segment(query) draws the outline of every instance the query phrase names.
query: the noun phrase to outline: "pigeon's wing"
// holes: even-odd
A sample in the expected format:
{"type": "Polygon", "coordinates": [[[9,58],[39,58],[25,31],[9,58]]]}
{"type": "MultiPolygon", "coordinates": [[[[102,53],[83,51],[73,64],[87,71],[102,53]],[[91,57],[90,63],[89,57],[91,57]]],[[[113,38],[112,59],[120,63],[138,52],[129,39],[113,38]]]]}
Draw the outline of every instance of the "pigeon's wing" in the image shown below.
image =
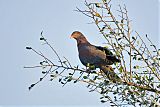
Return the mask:
{"type": "Polygon", "coordinates": [[[113,54],[108,48],[99,46],[95,46],[96,48],[100,50],[105,52],[106,55],[113,55],[113,54]]]}
{"type": "Polygon", "coordinates": [[[106,55],[106,58],[114,63],[115,62],[120,62],[120,58],[119,60],[116,56],[112,55],[106,55]]]}
{"type": "Polygon", "coordinates": [[[120,60],[114,55],[113,54],[108,48],[99,46],[95,46],[96,48],[100,50],[105,52],[106,56],[106,59],[112,61],[113,63],[116,62],[120,62],[120,60]]]}

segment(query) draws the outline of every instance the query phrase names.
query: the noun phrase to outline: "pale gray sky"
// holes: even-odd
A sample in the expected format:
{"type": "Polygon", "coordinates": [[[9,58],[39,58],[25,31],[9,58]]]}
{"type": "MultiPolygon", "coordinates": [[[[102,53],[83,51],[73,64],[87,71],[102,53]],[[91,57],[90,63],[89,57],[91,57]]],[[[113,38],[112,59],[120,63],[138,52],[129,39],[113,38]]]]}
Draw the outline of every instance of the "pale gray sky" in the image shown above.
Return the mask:
{"type": "MultiPolygon", "coordinates": [[[[0,105],[55,105],[73,105],[86,106],[88,105],[93,107],[93,105],[98,106],[103,106],[106,104],[101,104],[99,99],[100,95],[94,92],[90,93],[87,91],[89,91],[84,84],[79,83],[75,84],[68,84],[64,87],[57,81],[49,82],[49,78],[47,78],[42,82],[30,91],[28,91],[28,86],[32,83],[36,82],[40,78],[41,74],[39,69],[24,69],[23,66],[28,65],[32,65],[37,64],[42,59],[31,52],[25,50],[25,47],[29,45],[39,50],[43,50],[49,53],[45,54],[49,56],[53,54],[43,47],[39,41],[40,33],[43,30],[46,37],[53,46],[62,57],[64,56],[68,58],[71,62],[73,64],[82,66],[78,58],[77,51],[76,42],[68,37],[74,30],[78,30],[84,33],[92,44],[101,45],[106,41],[99,34],[99,33],[94,25],[86,24],[91,21],[85,16],[72,10],[76,9],[76,6],[83,9],[83,0],[63,0],[65,1],[59,0],[0,0],[0,50],[1,48],[0,59],[1,59],[0,64],[1,68],[0,73],[0,105]]],[[[138,31],[142,36],[148,35],[153,40],[156,45],[158,45],[158,37],[159,39],[158,30],[158,0],[133,0],[127,1],[125,0],[124,4],[126,4],[129,12],[129,16],[133,21],[132,23],[134,30],[138,31]]],[[[118,0],[112,4],[115,6],[118,5],[119,1],[123,0],[118,0]]]]}

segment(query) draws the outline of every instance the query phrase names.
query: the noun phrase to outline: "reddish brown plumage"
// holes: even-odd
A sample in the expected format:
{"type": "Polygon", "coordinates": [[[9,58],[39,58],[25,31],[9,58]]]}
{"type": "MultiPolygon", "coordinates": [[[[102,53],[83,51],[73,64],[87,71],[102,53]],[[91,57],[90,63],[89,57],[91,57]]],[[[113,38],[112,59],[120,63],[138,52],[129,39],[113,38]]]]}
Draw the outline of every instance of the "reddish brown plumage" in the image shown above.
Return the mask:
{"type": "Polygon", "coordinates": [[[77,31],[76,31],[71,34],[71,38],[73,38],[77,40],[77,45],[86,44],[90,44],[87,40],[83,35],[81,32],[77,31]]]}

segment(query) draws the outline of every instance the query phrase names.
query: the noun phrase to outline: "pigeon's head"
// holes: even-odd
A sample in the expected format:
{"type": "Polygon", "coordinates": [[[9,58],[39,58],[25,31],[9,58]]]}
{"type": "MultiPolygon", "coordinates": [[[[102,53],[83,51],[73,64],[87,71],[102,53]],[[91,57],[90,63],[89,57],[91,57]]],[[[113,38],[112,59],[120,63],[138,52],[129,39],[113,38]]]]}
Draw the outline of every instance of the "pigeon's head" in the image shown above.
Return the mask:
{"type": "Polygon", "coordinates": [[[82,33],[78,31],[74,31],[71,35],[70,38],[73,38],[77,40],[83,38],[85,38],[82,33]]]}
{"type": "Polygon", "coordinates": [[[78,31],[74,31],[71,35],[70,38],[72,38],[76,39],[78,44],[80,44],[89,43],[85,37],[82,33],[78,31]]]}

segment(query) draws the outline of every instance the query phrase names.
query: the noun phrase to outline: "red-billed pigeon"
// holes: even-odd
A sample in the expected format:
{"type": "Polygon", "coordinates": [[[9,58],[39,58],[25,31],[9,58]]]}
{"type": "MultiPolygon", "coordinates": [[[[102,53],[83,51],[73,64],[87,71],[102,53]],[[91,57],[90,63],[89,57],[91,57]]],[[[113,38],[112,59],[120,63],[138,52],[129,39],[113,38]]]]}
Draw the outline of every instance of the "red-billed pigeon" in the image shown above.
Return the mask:
{"type": "Polygon", "coordinates": [[[120,79],[114,71],[113,68],[109,65],[111,65],[116,62],[120,62],[120,60],[114,56],[110,50],[104,47],[96,46],[93,45],[89,43],[85,37],[82,33],[78,31],[74,31],[71,35],[71,39],[72,38],[76,39],[77,43],[78,50],[79,54],[79,58],[82,63],[82,64],[86,66],[91,65],[95,66],[95,68],[100,68],[100,70],[101,70],[107,75],[108,79],[114,82],[115,83],[120,81],[120,79]]]}

